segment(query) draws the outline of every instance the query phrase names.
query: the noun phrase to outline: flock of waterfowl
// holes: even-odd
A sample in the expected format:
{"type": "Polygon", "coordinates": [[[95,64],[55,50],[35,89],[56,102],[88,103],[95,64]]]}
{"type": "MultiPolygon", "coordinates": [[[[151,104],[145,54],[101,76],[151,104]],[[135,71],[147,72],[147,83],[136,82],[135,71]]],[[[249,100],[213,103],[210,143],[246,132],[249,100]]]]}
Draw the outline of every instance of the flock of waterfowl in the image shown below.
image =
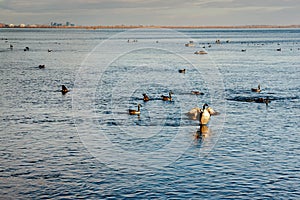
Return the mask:
{"type": "MultiPolygon", "coordinates": [[[[68,90],[67,87],[64,85],[61,86],[62,88],[60,91],[63,95],[69,92],[69,88],[68,90]]],[[[43,64],[41,64],[37,66],[39,67],[37,68],[41,69],[45,69],[45,65],[43,64]]],[[[31,49],[29,47],[25,47],[24,50],[24,51],[28,51],[31,49]]],[[[12,44],[10,44],[10,50],[14,50],[12,49],[14,48],[12,44]]],[[[54,50],[48,49],[48,52],[52,52],[54,50]]]]}
{"type": "MultiPolygon", "coordinates": [[[[199,120],[200,125],[207,125],[210,119],[211,115],[213,115],[218,114],[210,107],[209,107],[207,103],[204,103],[202,108],[200,108],[196,107],[192,109],[186,114],[190,119],[195,120],[199,120]]],[[[131,115],[140,115],[141,113],[141,108],[142,106],[139,102],[137,105],[137,110],[133,109],[129,109],[128,112],[131,115]]],[[[171,90],[169,93],[169,96],[161,95],[161,100],[164,101],[173,101],[171,95],[173,94],[171,90]]],[[[144,98],[143,99],[145,102],[150,100],[150,98],[145,94],[143,94],[144,98]]]]}
{"type": "MultiPolygon", "coordinates": [[[[192,120],[198,120],[200,125],[201,126],[206,125],[209,123],[211,115],[216,115],[217,113],[210,107],[209,107],[207,103],[204,103],[202,107],[203,108],[196,107],[190,110],[190,111],[186,113],[187,117],[192,120]]],[[[141,94],[143,95],[143,101],[146,102],[152,100],[159,100],[164,101],[173,102],[173,100],[172,95],[175,94],[171,91],[170,90],[168,95],[161,95],[160,98],[151,98],[145,93],[141,94]]],[[[142,105],[139,102],[137,105],[137,109],[128,109],[129,116],[130,115],[140,115],[142,111],[141,110],[142,105]]],[[[192,91],[188,94],[195,95],[204,95],[204,93],[199,91],[192,91]]],[[[179,69],[178,72],[181,73],[185,73],[186,71],[186,69],[179,69]]]]}
{"type": "MultiPolygon", "coordinates": [[[[189,118],[190,119],[194,120],[198,120],[201,127],[205,126],[209,123],[210,119],[211,116],[214,115],[218,114],[218,113],[214,111],[211,107],[209,107],[207,103],[204,103],[202,107],[202,108],[197,107],[193,108],[188,112],[186,114],[189,118]]],[[[252,100],[250,101],[254,102],[259,103],[265,103],[267,106],[270,102],[270,100],[267,96],[267,98],[258,97],[260,98],[251,98],[252,100]]],[[[137,110],[131,109],[128,110],[129,114],[132,115],[140,115],[141,113],[141,105],[139,102],[137,110]]],[[[173,92],[171,91],[170,91],[168,96],[162,95],[161,96],[161,100],[166,101],[172,101],[172,96],[173,92]]],[[[251,88],[252,93],[253,92],[259,93],[261,92],[260,83],[257,88],[251,88]]],[[[189,41],[191,42],[185,44],[186,47],[194,47],[195,43],[193,41],[189,41]]],[[[199,91],[191,91],[191,94],[198,95],[203,95],[205,94],[199,91]]],[[[143,95],[143,99],[145,102],[150,100],[150,98],[145,93],[141,95],[143,95]]],[[[207,54],[207,52],[203,50],[199,50],[201,51],[196,51],[195,54],[207,54]]],[[[179,69],[178,72],[181,73],[186,73],[186,69],[179,69]]],[[[216,44],[220,44],[221,42],[220,40],[216,40],[216,44]]],[[[229,40],[227,40],[226,43],[229,43],[229,40]]],[[[210,43],[208,47],[211,47],[210,43]]],[[[245,51],[247,50],[243,50],[241,51],[245,51]]]]}
{"type": "MultiPolygon", "coordinates": [[[[252,96],[248,97],[242,96],[236,96],[238,97],[231,98],[227,98],[227,100],[237,101],[244,102],[249,102],[262,103],[266,104],[267,107],[268,105],[271,101],[271,99],[267,96],[268,97],[252,96]]],[[[257,88],[251,88],[251,91],[255,93],[260,93],[262,90],[260,85],[259,83],[257,88]]]]}
{"type": "MultiPolygon", "coordinates": [[[[220,113],[215,111],[210,107],[209,107],[207,103],[204,103],[202,107],[202,108],[197,107],[193,108],[188,112],[186,114],[190,120],[198,120],[200,125],[200,127],[206,126],[209,122],[212,115],[216,115],[220,113]]],[[[269,97],[264,98],[262,97],[251,97],[246,100],[248,102],[264,103],[267,105],[271,102],[269,98],[269,97]]],[[[140,115],[142,111],[141,110],[142,105],[139,102],[137,105],[137,110],[133,109],[129,109],[128,111],[130,115],[140,115]]],[[[173,92],[171,91],[170,91],[168,96],[164,95],[161,95],[161,100],[164,101],[173,101],[172,96],[173,92]]],[[[257,88],[251,88],[251,91],[256,93],[260,93],[261,92],[260,83],[257,88]]],[[[190,42],[185,44],[186,47],[195,47],[195,43],[192,41],[188,41],[190,42]]],[[[190,95],[191,94],[196,95],[204,95],[204,93],[199,91],[191,91],[190,95]]],[[[143,96],[143,101],[145,102],[151,100],[148,96],[148,95],[144,93],[143,96]]],[[[199,50],[194,53],[195,54],[207,54],[207,52],[203,50],[199,50]]],[[[186,69],[179,69],[178,72],[181,73],[185,74],[186,73],[186,69]]],[[[221,44],[221,40],[216,40],[216,44],[221,44]]],[[[211,44],[208,43],[208,47],[211,47],[211,44]]],[[[227,44],[231,41],[227,40],[226,42],[227,44]]],[[[246,49],[242,49],[242,51],[246,51],[246,49]]],[[[202,47],[205,48],[205,46],[202,47]]]]}
{"type": "MultiPolygon", "coordinates": [[[[204,103],[202,108],[198,108],[198,107],[191,109],[187,114],[187,116],[191,119],[195,120],[199,120],[200,126],[208,124],[209,121],[212,114],[213,115],[217,113],[210,107],[209,107],[207,103],[204,103]]],[[[268,97],[266,98],[258,97],[260,98],[253,98],[243,99],[248,102],[265,103],[267,106],[270,102],[270,100],[268,97]]],[[[128,110],[129,114],[132,115],[137,115],[141,114],[141,104],[138,104],[138,108],[137,110],[131,109],[128,110]]],[[[172,101],[172,96],[173,92],[171,91],[170,91],[168,96],[162,95],[161,96],[161,100],[166,101],[172,101]]],[[[62,87],[60,91],[63,95],[69,92],[69,91],[65,85],[60,86],[62,87]]],[[[260,93],[261,91],[260,85],[259,84],[257,88],[251,88],[252,93],[253,92],[260,93]]],[[[192,41],[188,42],[190,43],[185,44],[186,47],[194,47],[195,45],[196,44],[192,41]]],[[[198,95],[203,95],[205,94],[199,91],[191,91],[191,94],[198,95]]],[[[143,97],[143,101],[148,101],[151,99],[144,92],[143,97]]],[[[196,51],[195,54],[207,54],[207,52],[203,50],[199,50],[201,51],[196,51]]],[[[178,72],[181,73],[186,73],[186,69],[179,69],[178,72]]],[[[45,67],[46,66],[42,64],[37,67],[40,69],[44,69],[45,67]]],[[[29,47],[25,47],[23,51],[29,51],[30,49],[29,47]]],[[[220,40],[216,40],[216,44],[220,44],[221,42],[220,40]]],[[[13,45],[10,44],[10,49],[13,50],[13,45]]],[[[52,50],[48,48],[48,52],[52,52],[52,50]]],[[[247,49],[241,49],[244,53],[247,49]]],[[[208,48],[212,46],[208,43],[208,48]]],[[[137,42],[137,40],[133,40],[133,42],[137,42]]],[[[277,51],[281,51],[280,47],[277,51]]],[[[230,41],[226,41],[227,44],[230,41]]],[[[127,41],[130,42],[130,40],[127,41]]],[[[205,46],[202,47],[205,48],[205,46]]]]}

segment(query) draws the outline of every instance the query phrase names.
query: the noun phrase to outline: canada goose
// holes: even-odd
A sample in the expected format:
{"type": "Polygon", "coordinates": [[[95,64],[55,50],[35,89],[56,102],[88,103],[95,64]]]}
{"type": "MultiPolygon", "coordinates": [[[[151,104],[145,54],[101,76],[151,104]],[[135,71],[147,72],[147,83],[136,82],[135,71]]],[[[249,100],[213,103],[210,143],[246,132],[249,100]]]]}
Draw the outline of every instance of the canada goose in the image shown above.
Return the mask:
{"type": "MultiPolygon", "coordinates": [[[[203,111],[204,110],[198,107],[194,107],[196,108],[193,108],[187,113],[186,114],[190,119],[195,120],[200,119],[200,115],[203,111]]],[[[214,115],[218,115],[219,113],[215,111],[210,107],[207,107],[205,110],[209,111],[208,112],[211,116],[214,115]]]]}
{"type": "Polygon", "coordinates": [[[65,85],[62,85],[62,91],[61,89],[62,94],[66,94],[68,91],[69,93],[69,91],[65,85]]]}
{"type": "Polygon", "coordinates": [[[179,69],[179,71],[178,69],[179,73],[185,73],[186,71],[186,69],[179,69]]]}
{"type": "Polygon", "coordinates": [[[203,106],[202,110],[201,110],[199,119],[200,125],[204,125],[208,124],[208,123],[210,119],[210,114],[208,110],[206,109],[206,105],[208,108],[208,104],[205,103],[203,106]]]}
{"type": "Polygon", "coordinates": [[[199,91],[191,91],[192,94],[199,95],[203,95],[205,94],[199,91]]]}
{"type": "Polygon", "coordinates": [[[141,105],[139,103],[138,106],[138,110],[129,109],[129,114],[132,115],[140,114],[140,109],[141,105]]]}
{"type": "Polygon", "coordinates": [[[149,98],[144,92],[143,97],[144,95],[143,100],[145,101],[149,101],[149,98]]]}
{"type": "Polygon", "coordinates": [[[269,97],[265,98],[266,99],[262,98],[259,98],[254,101],[257,103],[265,103],[267,107],[268,105],[271,101],[270,102],[269,97]]]}
{"type": "Polygon", "coordinates": [[[251,91],[254,92],[259,92],[257,93],[261,92],[260,85],[259,83],[258,88],[252,88],[251,91]]]}
{"type": "Polygon", "coordinates": [[[172,101],[172,96],[170,95],[174,93],[171,91],[169,93],[169,96],[167,96],[161,95],[163,101],[172,101]]]}
{"type": "Polygon", "coordinates": [[[189,41],[189,43],[186,43],[185,46],[188,47],[194,47],[195,45],[193,41],[189,41]]]}
{"type": "Polygon", "coordinates": [[[207,54],[207,52],[203,50],[199,50],[201,51],[197,51],[193,54],[207,54]]]}
{"type": "Polygon", "coordinates": [[[39,69],[44,69],[45,67],[45,65],[39,65],[39,67],[38,65],[39,69]]]}

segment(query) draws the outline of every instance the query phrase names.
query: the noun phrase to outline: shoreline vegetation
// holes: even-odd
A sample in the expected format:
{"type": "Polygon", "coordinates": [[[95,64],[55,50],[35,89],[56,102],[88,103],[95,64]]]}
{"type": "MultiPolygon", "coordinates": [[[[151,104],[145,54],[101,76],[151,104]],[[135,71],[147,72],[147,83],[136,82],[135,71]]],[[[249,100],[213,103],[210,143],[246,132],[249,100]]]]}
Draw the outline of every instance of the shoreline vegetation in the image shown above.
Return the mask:
{"type": "Polygon", "coordinates": [[[226,26],[170,26],[164,25],[160,26],[152,25],[109,25],[87,26],[61,26],[39,25],[24,25],[26,26],[14,25],[0,24],[0,28],[43,28],[64,29],[115,29],[133,29],[137,28],[154,29],[166,28],[167,29],[253,29],[261,29],[282,28],[300,28],[300,25],[248,25],[226,26]]]}

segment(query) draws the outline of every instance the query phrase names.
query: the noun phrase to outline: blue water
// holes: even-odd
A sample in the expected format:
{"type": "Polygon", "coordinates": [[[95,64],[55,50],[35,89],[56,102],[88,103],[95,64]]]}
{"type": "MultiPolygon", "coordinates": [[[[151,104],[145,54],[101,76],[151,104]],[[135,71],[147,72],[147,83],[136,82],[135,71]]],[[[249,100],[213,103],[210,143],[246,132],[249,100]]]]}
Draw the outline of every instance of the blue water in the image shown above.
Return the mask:
{"type": "Polygon", "coordinates": [[[162,30],[158,29],[126,30],[0,29],[0,85],[1,89],[0,108],[1,116],[0,131],[0,198],[7,199],[123,199],[127,198],[150,199],[300,199],[300,136],[299,118],[300,113],[300,29],[203,29],[162,30]],[[219,114],[212,116],[207,127],[199,127],[198,122],[187,117],[186,112],[195,107],[200,107],[206,102],[219,114]],[[128,108],[136,108],[139,102],[142,106],[140,115],[128,115],[128,108]],[[168,95],[170,90],[174,93],[172,102],[162,102],[160,95],[168,95]],[[268,105],[248,100],[268,97],[272,103],[268,105]],[[62,83],[71,90],[65,96],[60,91],[62,83]],[[259,83],[262,89],[261,93],[251,92],[259,83]],[[142,93],[147,93],[151,100],[144,103],[142,93]],[[194,41],[196,47],[184,47],[190,40],[194,41]],[[191,95],[192,90],[200,90],[204,95],[191,95]],[[195,55],[197,50],[205,50],[209,54],[195,55]],[[185,75],[177,72],[182,68],[186,69],[185,75]],[[45,64],[45,69],[38,69],[39,64],[45,64]],[[30,51],[24,51],[24,47],[29,47],[30,51]],[[221,44],[214,43],[219,39],[221,44]]]}

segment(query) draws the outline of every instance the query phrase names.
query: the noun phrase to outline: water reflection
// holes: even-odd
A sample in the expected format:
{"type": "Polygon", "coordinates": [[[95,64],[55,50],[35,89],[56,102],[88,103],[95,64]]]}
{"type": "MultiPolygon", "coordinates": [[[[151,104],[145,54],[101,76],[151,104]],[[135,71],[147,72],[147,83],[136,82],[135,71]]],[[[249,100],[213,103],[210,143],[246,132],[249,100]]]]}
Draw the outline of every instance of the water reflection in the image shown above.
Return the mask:
{"type": "Polygon", "coordinates": [[[208,139],[211,134],[211,131],[209,127],[206,125],[200,125],[200,126],[194,134],[193,137],[194,135],[194,140],[196,144],[198,144],[204,142],[207,137],[208,139]]]}

